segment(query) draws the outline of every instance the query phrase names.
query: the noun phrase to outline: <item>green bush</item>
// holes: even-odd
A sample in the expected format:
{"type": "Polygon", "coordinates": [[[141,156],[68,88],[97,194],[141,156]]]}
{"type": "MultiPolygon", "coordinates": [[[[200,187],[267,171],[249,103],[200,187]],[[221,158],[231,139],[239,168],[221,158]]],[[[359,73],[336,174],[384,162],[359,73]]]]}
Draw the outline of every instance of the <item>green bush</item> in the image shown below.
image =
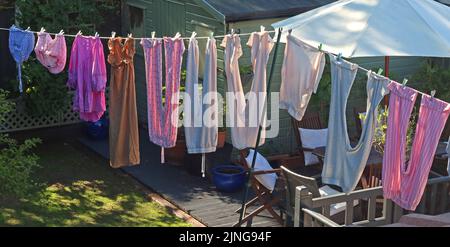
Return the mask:
{"type": "MultiPolygon", "coordinates": [[[[66,83],[67,79],[67,74],[65,73],[59,75],[55,75],[47,72],[45,67],[43,67],[36,58],[31,58],[28,62],[23,65],[23,72],[22,77],[23,83],[27,86],[22,98],[25,104],[27,113],[33,116],[54,115],[63,112],[69,104],[71,98],[67,91],[66,83]]],[[[11,87],[16,87],[18,82],[14,79],[11,83],[11,87]]]]}
{"type": "MultiPolygon", "coordinates": [[[[26,140],[22,143],[18,143],[15,139],[10,139],[8,135],[0,134],[0,197],[11,196],[21,197],[27,194],[35,185],[32,179],[32,173],[38,166],[38,157],[32,153],[32,149],[41,141],[38,139],[30,139],[26,140]]],[[[8,94],[6,91],[0,89],[0,123],[4,121],[4,116],[10,112],[13,108],[14,104],[7,100],[8,94]]]]}
{"type": "Polygon", "coordinates": [[[24,143],[20,144],[15,140],[10,138],[6,135],[0,135],[0,145],[2,148],[0,151],[0,196],[14,196],[21,197],[27,194],[30,190],[36,186],[32,179],[32,174],[35,168],[39,167],[38,162],[38,157],[30,151],[41,141],[38,139],[29,139],[24,141],[24,143]]]}
{"type": "Polygon", "coordinates": [[[436,97],[445,101],[450,102],[450,90],[448,90],[448,85],[450,81],[450,68],[445,68],[431,62],[429,59],[428,62],[424,64],[418,72],[414,74],[411,80],[414,84],[416,89],[429,94],[432,90],[436,90],[436,97]]]}

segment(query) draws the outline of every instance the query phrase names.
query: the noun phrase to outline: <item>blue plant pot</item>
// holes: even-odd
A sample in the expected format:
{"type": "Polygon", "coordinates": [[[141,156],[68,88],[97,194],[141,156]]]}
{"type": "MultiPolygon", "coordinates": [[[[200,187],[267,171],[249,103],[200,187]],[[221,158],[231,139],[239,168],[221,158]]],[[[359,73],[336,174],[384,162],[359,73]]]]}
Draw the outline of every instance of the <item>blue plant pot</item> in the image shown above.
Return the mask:
{"type": "Polygon", "coordinates": [[[103,118],[96,122],[86,122],[86,130],[89,137],[96,140],[103,140],[107,138],[109,134],[109,123],[107,119],[103,118]]]}
{"type": "Polygon", "coordinates": [[[230,165],[226,165],[224,166],[219,166],[212,169],[213,181],[216,187],[220,191],[230,193],[235,192],[239,190],[244,186],[246,179],[246,172],[243,167],[230,165]]]}

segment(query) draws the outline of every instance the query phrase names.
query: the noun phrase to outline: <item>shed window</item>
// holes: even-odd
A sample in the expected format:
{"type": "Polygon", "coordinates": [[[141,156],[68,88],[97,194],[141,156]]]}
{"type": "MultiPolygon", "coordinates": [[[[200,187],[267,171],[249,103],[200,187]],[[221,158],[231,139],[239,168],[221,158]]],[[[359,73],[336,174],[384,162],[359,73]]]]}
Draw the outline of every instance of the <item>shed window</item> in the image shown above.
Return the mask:
{"type": "Polygon", "coordinates": [[[137,37],[141,37],[145,35],[144,30],[144,9],[137,7],[133,6],[129,6],[129,16],[130,30],[133,34],[133,36],[137,37]]]}

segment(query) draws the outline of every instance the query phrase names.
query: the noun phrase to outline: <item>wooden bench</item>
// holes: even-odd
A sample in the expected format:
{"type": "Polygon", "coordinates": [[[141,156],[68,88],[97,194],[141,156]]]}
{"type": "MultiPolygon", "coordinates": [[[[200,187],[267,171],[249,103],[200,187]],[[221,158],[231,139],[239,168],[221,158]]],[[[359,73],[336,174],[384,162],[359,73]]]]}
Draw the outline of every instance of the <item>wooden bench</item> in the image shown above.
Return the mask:
{"type": "Polygon", "coordinates": [[[406,211],[398,206],[390,200],[383,199],[383,211],[381,216],[376,217],[376,208],[377,198],[383,197],[383,187],[377,187],[354,191],[348,194],[343,193],[331,196],[325,197],[314,198],[307,188],[302,186],[296,188],[294,226],[314,227],[321,226],[331,227],[344,226],[382,226],[398,222],[403,215],[411,213],[417,213],[433,215],[450,212],[449,194],[450,176],[441,176],[433,173],[429,180],[420,204],[415,212],[406,211]],[[345,210],[345,223],[341,225],[331,220],[329,211],[330,205],[345,202],[347,206],[345,210]],[[354,208],[353,204],[354,200],[368,200],[367,217],[354,222],[354,208]]]}

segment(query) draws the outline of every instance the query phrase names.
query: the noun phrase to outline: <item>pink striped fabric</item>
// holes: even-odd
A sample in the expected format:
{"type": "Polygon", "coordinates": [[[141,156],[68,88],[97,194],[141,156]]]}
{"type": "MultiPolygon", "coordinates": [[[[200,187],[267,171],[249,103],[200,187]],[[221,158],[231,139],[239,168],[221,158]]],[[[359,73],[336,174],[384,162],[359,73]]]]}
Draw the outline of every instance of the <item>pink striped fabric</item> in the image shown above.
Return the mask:
{"type": "Polygon", "coordinates": [[[389,107],[388,127],[386,137],[385,151],[383,161],[383,169],[382,176],[384,194],[385,198],[390,199],[403,208],[409,210],[414,211],[419,204],[425,188],[438,144],[441,135],[450,112],[450,104],[427,95],[423,95],[420,108],[418,121],[410,157],[409,162],[405,162],[406,157],[405,153],[407,130],[412,111],[418,94],[415,90],[401,85],[393,81],[389,86],[391,93],[389,107]]]}
{"type": "Polygon", "coordinates": [[[185,47],[182,39],[176,38],[165,38],[164,40],[166,67],[165,72],[166,84],[165,101],[163,106],[162,97],[162,41],[159,39],[143,39],[140,44],[143,46],[146,66],[147,90],[148,116],[148,123],[150,140],[154,143],[164,148],[170,148],[175,146],[177,137],[178,121],[178,105],[181,73],[182,59],[185,47]],[[172,122],[172,115],[174,118],[172,122]]]}

